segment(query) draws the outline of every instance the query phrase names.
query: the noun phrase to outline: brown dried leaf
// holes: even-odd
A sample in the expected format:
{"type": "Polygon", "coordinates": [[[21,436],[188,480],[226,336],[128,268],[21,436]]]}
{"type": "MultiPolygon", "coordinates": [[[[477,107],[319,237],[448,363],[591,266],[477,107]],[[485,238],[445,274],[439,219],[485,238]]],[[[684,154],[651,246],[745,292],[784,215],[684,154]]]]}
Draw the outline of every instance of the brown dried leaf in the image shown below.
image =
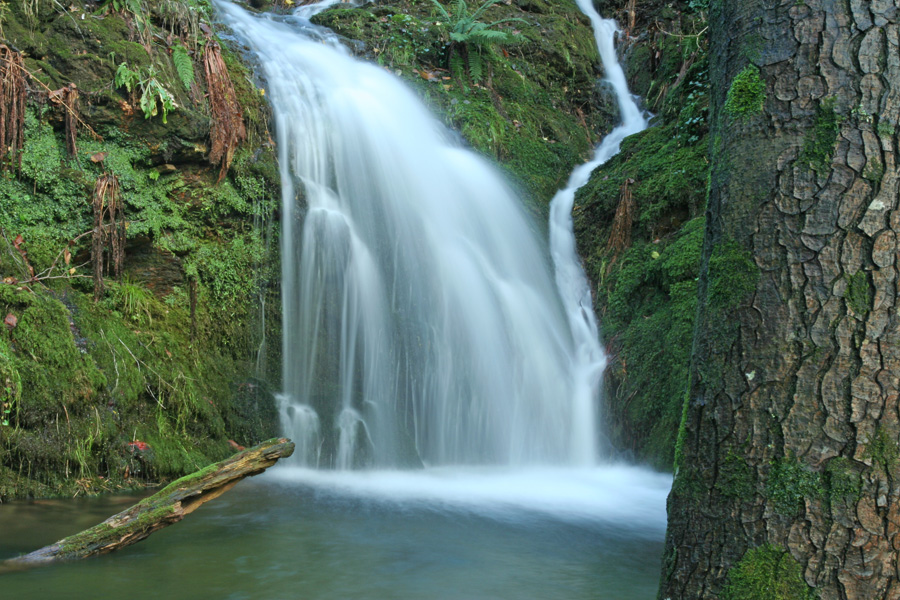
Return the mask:
{"type": "Polygon", "coordinates": [[[108,152],[100,152],[93,154],[90,158],[91,162],[97,163],[102,162],[108,156],[108,152]]]}
{"type": "Polygon", "coordinates": [[[14,329],[17,325],[18,321],[17,317],[12,313],[8,313],[4,320],[4,322],[10,330],[14,329]]]}

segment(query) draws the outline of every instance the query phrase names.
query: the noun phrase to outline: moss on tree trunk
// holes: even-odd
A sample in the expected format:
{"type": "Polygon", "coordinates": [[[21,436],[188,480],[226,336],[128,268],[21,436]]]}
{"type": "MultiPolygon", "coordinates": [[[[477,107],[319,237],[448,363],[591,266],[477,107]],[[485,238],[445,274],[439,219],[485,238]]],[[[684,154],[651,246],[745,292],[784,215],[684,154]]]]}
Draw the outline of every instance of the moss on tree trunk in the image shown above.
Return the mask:
{"type": "Polygon", "coordinates": [[[900,116],[900,60],[897,55],[900,6],[895,0],[831,2],[820,0],[775,3],[758,0],[724,0],[711,2],[712,171],[691,373],[675,481],[669,500],[669,521],[660,598],[807,598],[812,587],[823,600],[900,597],[896,540],[900,530],[900,474],[896,451],[900,432],[897,374],[900,370],[900,325],[897,314],[897,233],[900,221],[893,127],[900,116]],[[765,581],[778,582],[753,596],[749,587],[765,581]]]}

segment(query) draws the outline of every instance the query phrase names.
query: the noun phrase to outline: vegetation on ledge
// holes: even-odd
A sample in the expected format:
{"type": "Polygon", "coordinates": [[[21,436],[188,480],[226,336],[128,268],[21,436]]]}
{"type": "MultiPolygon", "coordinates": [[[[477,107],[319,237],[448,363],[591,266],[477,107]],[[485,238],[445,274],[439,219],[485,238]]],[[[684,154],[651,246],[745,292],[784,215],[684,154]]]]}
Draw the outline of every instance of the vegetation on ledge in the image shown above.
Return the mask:
{"type": "MultiPolygon", "coordinates": [[[[0,318],[6,323],[0,329],[0,501],[20,497],[88,493],[143,486],[179,476],[275,433],[277,417],[266,380],[277,382],[277,374],[266,368],[265,338],[277,338],[278,296],[272,285],[278,266],[272,222],[279,196],[279,176],[267,129],[267,111],[238,56],[216,44],[209,22],[211,8],[206,0],[146,0],[118,5],[81,1],[62,6],[48,0],[25,2],[1,2],[2,42],[22,53],[27,99],[20,122],[25,143],[0,176],[0,318]],[[124,261],[120,275],[103,269],[100,299],[94,302],[96,252],[91,249],[91,231],[98,231],[92,197],[97,180],[107,177],[116,182],[123,216],[124,261]],[[218,139],[212,130],[232,101],[239,104],[248,139],[218,139]],[[228,81],[209,79],[203,61],[212,51],[220,61],[211,68],[228,81]],[[213,106],[207,99],[229,84],[231,96],[213,106]],[[267,296],[269,315],[259,315],[258,299],[267,296]]],[[[112,249],[101,250],[107,266],[116,261],[112,249]]]]}

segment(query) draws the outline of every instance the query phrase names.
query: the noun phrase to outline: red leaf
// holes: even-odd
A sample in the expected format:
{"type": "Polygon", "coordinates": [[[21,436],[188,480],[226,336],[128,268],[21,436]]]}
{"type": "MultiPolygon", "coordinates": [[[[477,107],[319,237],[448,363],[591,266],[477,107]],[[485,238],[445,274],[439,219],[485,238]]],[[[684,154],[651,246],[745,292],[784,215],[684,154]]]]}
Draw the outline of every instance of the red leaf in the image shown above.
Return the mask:
{"type": "Polygon", "coordinates": [[[16,316],[12,313],[8,313],[4,320],[4,322],[10,330],[14,329],[17,325],[18,320],[16,316]]]}
{"type": "Polygon", "coordinates": [[[18,250],[20,247],[24,242],[24,240],[21,234],[20,235],[19,233],[13,242],[13,246],[18,250]]]}

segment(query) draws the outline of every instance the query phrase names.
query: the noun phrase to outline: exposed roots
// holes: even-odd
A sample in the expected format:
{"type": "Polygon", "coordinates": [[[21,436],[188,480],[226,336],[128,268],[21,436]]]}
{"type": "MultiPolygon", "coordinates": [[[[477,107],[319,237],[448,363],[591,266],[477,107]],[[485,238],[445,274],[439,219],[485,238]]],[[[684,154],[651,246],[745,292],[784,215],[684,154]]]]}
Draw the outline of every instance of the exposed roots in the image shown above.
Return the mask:
{"type": "Polygon", "coordinates": [[[25,71],[22,54],[11,49],[7,46],[0,44],[0,172],[21,168],[21,152],[24,141],[24,125],[26,90],[24,75],[25,71]]]}
{"type": "Polygon", "coordinates": [[[246,131],[243,120],[241,108],[222,56],[219,44],[213,40],[209,40],[206,46],[203,58],[211,112],[211,149],[209,157],[210,164],[220,164],[219,182],[225,177],[232,161],[235,151],[241,142],[246,139],[246,131]]]}
{"type": "Polygon", "coordinates": [[[92,248],[91,257],[93,268],[94,292],[94,300],[98,301],[103,293],[104,265],[107,276],[110,272],[109,263],[111,263],[114,276],[119,279],[122,273],[125,254],[125,242],[126,228],[118,178],[112,174],[104,173],[96,182],[93,194],[93,203],[94,225],[92,233],[92,248]],[[109,257],[108,263],[103,259],[106,251],[109,257]]]}

